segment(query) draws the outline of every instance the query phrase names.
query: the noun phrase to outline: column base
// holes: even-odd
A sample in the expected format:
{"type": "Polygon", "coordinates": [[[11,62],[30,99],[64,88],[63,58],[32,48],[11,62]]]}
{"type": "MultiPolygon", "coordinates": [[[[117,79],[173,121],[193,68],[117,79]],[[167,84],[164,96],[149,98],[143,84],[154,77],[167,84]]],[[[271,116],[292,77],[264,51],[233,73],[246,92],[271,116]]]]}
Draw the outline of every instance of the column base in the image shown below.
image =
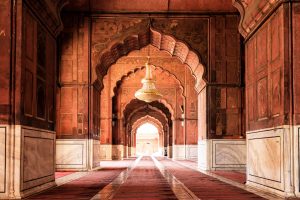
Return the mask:
{"type": "Polygon", "coordinates": [[[195,145],[186,145],[186,159],[196,161],[198,160],[198,146],[197,144],[195,145]]]}
{"type": "Polygon", "coordinates": [[[172,149],[173,153],[173,157],[171,157],[175,160],[182,160],[186,158],[186,152],[185,147],[186,149],[185,145],[174,145],[171,147],[173,147],[172,149]]]}
{"type": "Polygon", "coordinates": [[[56,142],[56,167],[57,171],[67,171],[65,170],[72,171],[87,171],[88,169],[88,162],[87,164],[88,156],[88,139],[57,139],[56,142]]]}
{"type": "Polygon", "coordinates": [[[110,144],[100,144],[100,160],[112,160],[112,145],[110,144]]]}
{"type": "Polygon", "coordinates": [[[172,148],[173,150],[172,146],[168,146],[167,148],[168,152],[168,158],[172,158],[173,156],[172,148]]]}
{"type": "Polygon", "coordinates": [[[115,160],[121,160],[123,159],[124,151],[124,146],[122,145],[112,145],[112,159],[115,160]]]}

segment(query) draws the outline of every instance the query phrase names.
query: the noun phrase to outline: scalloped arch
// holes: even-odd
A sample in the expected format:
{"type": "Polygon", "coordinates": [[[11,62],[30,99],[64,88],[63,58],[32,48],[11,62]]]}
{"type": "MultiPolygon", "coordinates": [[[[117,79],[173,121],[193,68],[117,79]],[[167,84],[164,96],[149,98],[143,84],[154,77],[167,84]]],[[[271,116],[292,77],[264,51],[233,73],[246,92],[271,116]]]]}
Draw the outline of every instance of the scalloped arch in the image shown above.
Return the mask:
{"type": "Polygon", "coordinates": [[[157,119],[151,116],[147,115],[145,116],[141,118],[140,118],[134,122],[132,124],[132,131],[136,133],[137,128],[143,124],[148,122],[149,123],[153,124],[158,130],[159,131],[159,135],[160,133],[161,135],[160,130],[163,132],[163,127],[162,122],[161,122],[157,119]]]}
{"type": "Polygon", "coordinates": [[[161,33],[151,28],[149,30],[140,34],[132,35],[128,37],[121,41],[109,45],[108,49],[103,52],[99,57],[96,67],[96,73],[98,78],[103,85],[102,79],[106,75],[108,70],[110,66],[116,62],[119,58],[126,55],[130,52],[134,50],[138,50],[147,45],[150,44],[154,46],[160,50],[164,50],[168,52],[172,56],[176,57],[181,60],[181,62],[187,65],[191,70],[193,76],[196,77],[196,83],[195,88],[198,90],[199,85],[203,85],[203,76],[205,69],[201,62],[200,56],[194,51],[184,42],[176,39],[173,36],[161,33]]]}
{"type": "Polygon", "coordinates": [[[122,115],[122,118],[125,117],[129,120],[132,115],[132,114],[138,110],[142,107],[142,108],[146,108],[147,106],[150,108],[155,108],[162,112],[164,116],[168,119],[167,113],[168,114],[171,121],[172,120],[174,119],[174,110],[172,106],[166,100],[162,99],[159,101],[157,102],[161,104],[162,108],[163,107],[167,110],[165,114],[161,109],[154,107],[156,106],[151,106],[151,102],[150,104],[146,104],[146,103],[136,99],[133,99],[125,105],[123,110],[121,111],[122,115]],[[130,107],[136,108],[138,109],[133,109],[130,107]],[[130,114],[127,115],[128,111],[130,114]]]}
{"type": "MultiPolygon", "coordinates": [[[[162,116],[165,121],[168,122],[168,119],[165,113],[159,109],[153,106],[145,105],[143,106],[142,106],[136,109],[130,114],[128,118],[130,122],[131,120],[132,122],[133,117],[139,113],[139,111],[145,110],[146,108],[150,108],[149,109],[154,111],[160,115],[161,116],[162,116]]],[[[148,115],[150,114],[145,114],[148,115]]],[[[141,117],[140,115],[139,118],[141,117]]],[[[134,119],[133,121],[135,121],[134,119]]]]}

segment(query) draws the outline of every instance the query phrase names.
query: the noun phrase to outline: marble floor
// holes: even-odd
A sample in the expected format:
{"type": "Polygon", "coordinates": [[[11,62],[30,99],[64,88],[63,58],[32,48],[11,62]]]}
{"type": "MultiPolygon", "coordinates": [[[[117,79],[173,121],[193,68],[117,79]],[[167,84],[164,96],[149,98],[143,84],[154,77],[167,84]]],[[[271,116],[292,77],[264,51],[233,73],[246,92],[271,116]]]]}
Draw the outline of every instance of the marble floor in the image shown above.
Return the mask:
{"type": "Polygon", "coordinates": [[[103,199],[122,199],[126,200],[135,199],[147,200],[162,199],[232,199],[275,199],[275,198],[240,186],[243,177],[235,173],[230,173],[222,172],[215,176],[223,176],[232,177],[232,182],[236,179],[236,184],[229,183],[209,174],[201,172],[193,168],[193,164],[186,161],[175,161],[162,157],[155,157],[145,156],[134,159],[130,159],[122,161],[102,161],[101,168],[96,171],[81,173],[76,172],[72,173],[65,172],[57,174],[57,182],[62,182],[63,179],[68,180],[54,188],[27,198],[30,199],[55,199],[59,200],[66,199],[90,200],[103,199]],[[77,177],[73,179],[70,177],[75,177],[77,173],[77,177]]]}

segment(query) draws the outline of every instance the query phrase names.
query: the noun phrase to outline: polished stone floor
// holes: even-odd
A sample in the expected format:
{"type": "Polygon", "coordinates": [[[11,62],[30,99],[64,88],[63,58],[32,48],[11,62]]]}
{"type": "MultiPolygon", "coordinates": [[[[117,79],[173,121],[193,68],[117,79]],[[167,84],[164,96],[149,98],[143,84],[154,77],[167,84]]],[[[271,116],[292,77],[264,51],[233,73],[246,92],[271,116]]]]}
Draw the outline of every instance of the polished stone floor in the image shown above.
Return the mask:
{"type": "MultiPolygon", "coordinates": [[[[57,174],[57,182],[62,182],[62,180],[67,178],[69,181],[62,183],[57,187],[28,198],[29,199],[83,199],[89,200],[104,199],[121,199],[125,200],[136,199],[146,200],[159,199],[238,199],[262,199],[267,196],[255,192],[256,194],[237,185],[242,181],[243,175],[240,176],[235,173],[231,174],[225,172],[225,176],[232,177],[237,179],[236,185],[227,183],[217,178],[193,169],[193,166],[187,166],[188,163],[177,161],[176,162],[166,158],[160,157],[156,157],[144,156],[137,159],[132,158],[122,161],[103,161],[101,168],[96,171],[82,173],[74,179],[70,178],[78,173],[61,172],[57,174]]],[[[223,175],[220,172],[218,176],[223,175]]],[[[269,199],[273,199],[271,196],[269,199]]]]}

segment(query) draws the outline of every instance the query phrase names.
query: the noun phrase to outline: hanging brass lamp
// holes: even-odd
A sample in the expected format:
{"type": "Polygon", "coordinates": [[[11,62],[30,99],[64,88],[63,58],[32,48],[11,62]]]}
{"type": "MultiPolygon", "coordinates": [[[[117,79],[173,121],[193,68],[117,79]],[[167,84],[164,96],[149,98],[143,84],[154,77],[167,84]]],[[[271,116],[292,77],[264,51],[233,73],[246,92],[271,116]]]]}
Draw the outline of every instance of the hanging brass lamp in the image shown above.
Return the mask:
{"type": "Polygon", "coordinates": [[[141,89],[137,90],[135,93],[135,97],[140,100],[144,101],[148,103],[153,101],[158,100],[162,98],[162,94],[156,89],[155,84],[156,80],[153,78],[151,68],[152,65],[149,64],[149,57],[148,55],[148,60],[145,65],[146,67],[146,73],[145,78],[141,81],[143,85],[141,89]]]}

